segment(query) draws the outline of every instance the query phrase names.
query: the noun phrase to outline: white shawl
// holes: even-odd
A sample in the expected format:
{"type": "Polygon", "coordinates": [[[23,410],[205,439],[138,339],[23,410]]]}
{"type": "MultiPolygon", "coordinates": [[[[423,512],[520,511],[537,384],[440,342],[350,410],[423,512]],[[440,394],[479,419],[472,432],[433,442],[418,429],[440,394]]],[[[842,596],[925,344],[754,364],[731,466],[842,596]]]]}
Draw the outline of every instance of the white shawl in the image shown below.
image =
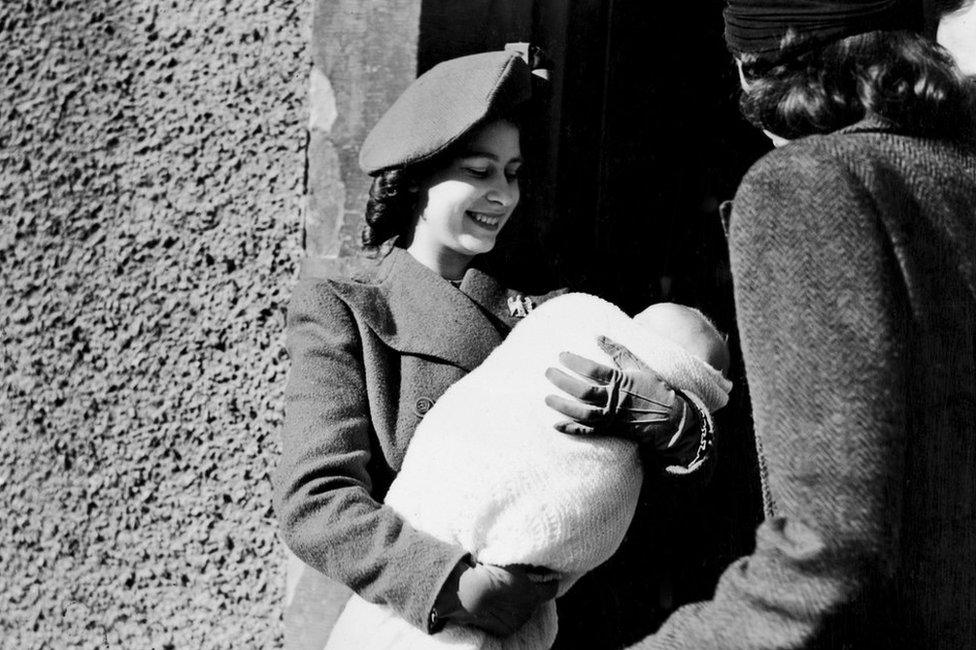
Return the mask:
{"type": "MultiPolygon", "coordinates": [[[[717,371],[668,340],[646,330],[614,305],[587,294],[568,294],[546,302],[518,324],[503,343],[479,367],[449,388],[422,420],[410,444],[401,470],[384,501],[415,527],[469,551],[478,561],[495,565],[526,564],[545,567],[560,574],[560,596],[584,573],[606,561],[618,548],[634,514],[643,477],[635,443],[615,438],[581,438],[558,433],[552,426],[563,417],[543,404],[545,395],[559,391],[543,376],[547,367],[558,366],[558,353],[568,350],[602,363],[612,363],[595,342],[602,334],[627,347],[674,386],[701,397],[711,411],[724,405],[730,385],[717,371]]],[[[549,648],[554,641],[557,627],[554,601],[543,605],[522,629],[507,638],[498,638],[471,627],[450,626],[435,635],[424,634],[386,608],[353,596],[337,623],[327,648],[331,650],[428,649],[454,648],[504,650],[549,648]]]]}

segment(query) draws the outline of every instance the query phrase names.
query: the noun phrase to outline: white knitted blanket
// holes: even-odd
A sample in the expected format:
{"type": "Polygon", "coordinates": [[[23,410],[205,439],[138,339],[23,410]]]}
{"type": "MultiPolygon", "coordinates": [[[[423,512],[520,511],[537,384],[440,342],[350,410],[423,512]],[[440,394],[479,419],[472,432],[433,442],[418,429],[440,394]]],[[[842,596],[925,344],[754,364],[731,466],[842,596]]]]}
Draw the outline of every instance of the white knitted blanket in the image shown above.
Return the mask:
{"type": "MultiPolygon", "coordinates": [[[[608,559],[619,546],[634,514],[643,475],[635,444],[617,438],[589,439],[560,434],[552,426],[563,417],[543,404],[545,395],[559,391],[543,376],[549,366],[559,366],[558,353],[568,350],[602,363],[612,363],[595,342],[602,334],[628,347],[672,385],[700,396],[711,410],[723,405],[729,387],[718,372],[669,341],[646,330],[615,306],[594,296],[576,293],[552,299],[523,319],[483,364],[448,389],[418,426],[400,471],[384,500],[413,526],[469,551],[478,561],[495,565],[526,564],[546,567],[560,574],[560,596],[582,575],[608,559]]],[[[541,607],[525,626],[509,637],[499,638],[469,627],[451,626],[434,635],[424,634],[383,606],[371,604],[354,595],[341,616],[326,647],[330,650],[431,649],[454,648],[504,650],[549,648],[558,629],[553,601],[541,607]]]]}

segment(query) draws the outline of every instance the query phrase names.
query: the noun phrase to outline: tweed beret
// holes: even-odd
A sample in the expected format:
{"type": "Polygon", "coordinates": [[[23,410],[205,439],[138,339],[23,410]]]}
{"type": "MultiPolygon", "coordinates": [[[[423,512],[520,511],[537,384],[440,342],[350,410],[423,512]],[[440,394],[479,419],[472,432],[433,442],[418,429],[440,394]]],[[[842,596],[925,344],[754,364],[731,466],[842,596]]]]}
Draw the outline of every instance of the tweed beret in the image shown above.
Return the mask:
{"type": "Polygon", "coordinates": [[[456,58],[440,63],[416,79],[383,115],[367,136],[360,151],[359,162],[364,172],[373,175],[387,169],[425,160],[444,150],[457,141],[479,122],[490,115],[503,113],[528,99],[531,91],[531,70],[515,51],[494,51],[456,58]]]}

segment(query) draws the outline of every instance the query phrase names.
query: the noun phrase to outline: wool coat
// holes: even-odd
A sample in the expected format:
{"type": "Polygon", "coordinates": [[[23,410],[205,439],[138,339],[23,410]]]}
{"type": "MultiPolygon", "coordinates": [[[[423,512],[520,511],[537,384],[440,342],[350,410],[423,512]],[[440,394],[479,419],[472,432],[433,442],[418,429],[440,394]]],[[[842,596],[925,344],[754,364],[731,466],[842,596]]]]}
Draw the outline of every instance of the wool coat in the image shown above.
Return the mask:
{"type": "MultiPolygon", "coordinates": [[[[275,475],[277,512],[286,544],[303,563],[318,573],[308,574],[320,583],[308,596],[317,602],[341,602],[348,593],[345,584],[368,601],[387,605],[412,624],[426,630],[433,603],[445,579],[466,552],[411,527],[382,502],[419,421],[449,386],[480,364],[503,339],[528,300],[537,305],[549,296],[524,296],[506,288],[477,268],[468,269],[458,289],[397,247],[389,254],[351,277],[304,275],[293,292],[287,315],[287,347],[292,363],[286,390],[282,453],[275,475]]],[[[317,627],[318,647],[322,646],[329,627],[318,620],[339,614],[313,608],[294,624],[317,627]]]]}
{"type": "Polygon", "coordinates": [[[712,600],[680,608],[641,648],[976,648],[976,152],[972,146],[903,135],[877,122],[866,121],[832,134],[803,138],[768,154],[750,170],[737,192],[731,220],[730,247],[738,323],[752,400],[766,511],[753,554],[734,562],[722,576],[712,600]]]}

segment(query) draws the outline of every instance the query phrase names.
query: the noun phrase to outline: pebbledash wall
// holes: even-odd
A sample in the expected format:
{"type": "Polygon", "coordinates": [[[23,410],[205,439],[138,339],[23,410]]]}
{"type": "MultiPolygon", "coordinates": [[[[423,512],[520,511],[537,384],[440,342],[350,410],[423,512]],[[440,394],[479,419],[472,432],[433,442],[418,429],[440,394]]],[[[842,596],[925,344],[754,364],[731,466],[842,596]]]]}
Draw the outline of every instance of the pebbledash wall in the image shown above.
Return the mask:
{"type": "Polygon", "coordinates": [[[282,336],[285,306],[301,257],[312,6],[295,0],[5,0],[0,6],[0,499],[0,648],[262,648],[280,645],[284,556],[273,519],[269,472],[278,448],[282,390],[287,368],[282,336]]]}
{"type": "Polygon", "coordinates": [[[347,255],[362,213],[368,182],[355,164],[359,144],[371,124],[415,75],[420,0],[7,0],[0,4],[0,355],[0,642],[2,648],[268,648],[282,645],[286,554],[276,532],[269,474],[278,451],[287,361],[282,341],[285,309],[305,249],[318,259],[347,255]]]}

